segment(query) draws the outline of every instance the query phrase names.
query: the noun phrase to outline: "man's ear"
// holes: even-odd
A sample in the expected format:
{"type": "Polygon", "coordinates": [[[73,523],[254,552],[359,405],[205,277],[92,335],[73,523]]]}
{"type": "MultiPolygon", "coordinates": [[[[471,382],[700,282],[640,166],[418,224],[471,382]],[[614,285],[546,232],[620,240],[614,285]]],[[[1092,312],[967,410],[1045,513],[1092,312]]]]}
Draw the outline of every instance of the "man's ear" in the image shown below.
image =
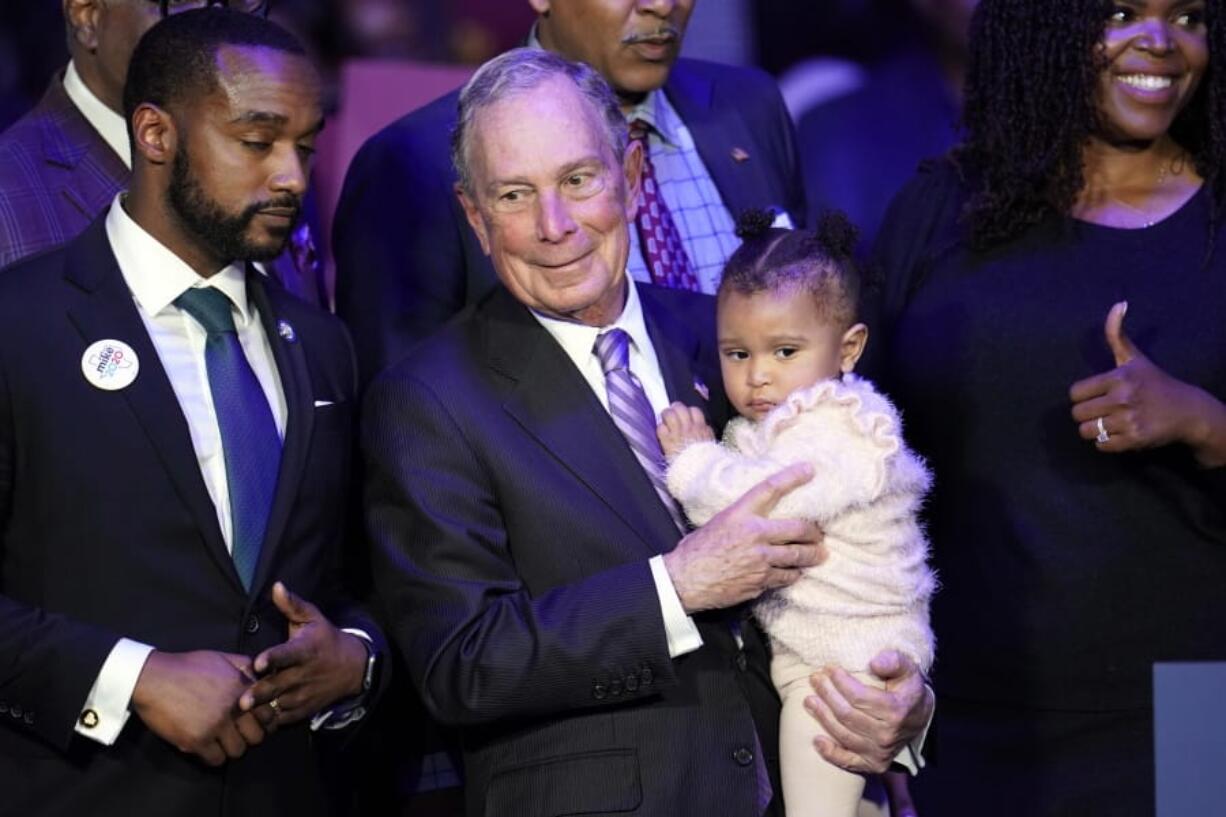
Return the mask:
{"type": "Polygon", "coordinates": [[[151,164],[160,165],[173,160],[175,152],[179,147],[180,135],[174,118],[165,110],[151,103],[143,103],[137,108],[132,117],[133,151],[134,156],[138,155],[151,164]]]}
{"type": "Polygon", "coordinates": [[[637,214],[639,196],[642,180],[643,164],[644,160],[643,145],[640,140],[630,140],[625,152],[623,160],[623,170],[625,178],[627,200],[626,205],[626,217],[628,222],[633,222],[637,214]]]}
{"type": "Polygon", "coordinates": [[[868,327],[862,323],[856,323],[843,334],[840,347],[840,368],[843,373],[849,373],[854,371],[855,366],[865,350],[868,338],[868,327]]]}
{"type": "Polygon", "coordinates": [[[97,33],[100,18],[105,10],[100,0],[63,0],[63,13],[69,32],[70,41],[88,51],[96,51],[98,47],[98,37],[97,33]]]}
{"type": "Polygon", "coordinates": [[[476,234],[484,253],[490,256],[490,248],[484,219],[477,204],[471,198],[460,184],[455,184],[455,193],[464,211],[468,222],[476,234]]]}

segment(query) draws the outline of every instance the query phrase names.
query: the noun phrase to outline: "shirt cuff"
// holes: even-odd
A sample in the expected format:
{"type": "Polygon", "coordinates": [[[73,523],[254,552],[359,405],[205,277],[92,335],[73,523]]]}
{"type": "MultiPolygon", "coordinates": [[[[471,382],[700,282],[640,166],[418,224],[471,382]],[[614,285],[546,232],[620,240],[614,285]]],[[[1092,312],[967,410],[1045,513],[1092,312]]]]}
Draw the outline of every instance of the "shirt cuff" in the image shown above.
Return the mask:
{"type": "Polygon", "coordinates": [[[661,556],[650,558],[649,563],[661,607],[670,657],[675,658],[697,650],[704,644],[694,620],[686,614],[661,556]]]}
{"type": "Polygon", "coordinates": [[[926,684],[924,689],[933,694],[934,702],[933,709],[926,724],[918,736],[900,750],[893,762],[903,767],[913,776],[918,774],[920,769],[924,768],[926,764],[922,751],[935,715],[935,694],[931,686],[926,684]]]}
{"type": "Polygon", "coordinates": [[[75,726],[76,733],[107,746],[113,745],[130,715],[130,701],[142,670],[154,647],[122,637],[112,649],[104,663],[87,697],[75,726]]]}
{"type": "MultiPolygon", "coordinates": [[[[364,718],[368,712],[365,706],[368,693],[364,692],[356,696],[338,702],[333,706],[318,713],[310,721],[310,731],[317,731],[321,729],[332,730],[340,730],[364,718]]],[[[341,632],[350,634],[363,640],[369,649],[373,649],[373,641],[369,634],[359,628],[342,628],[341,632]]]]}

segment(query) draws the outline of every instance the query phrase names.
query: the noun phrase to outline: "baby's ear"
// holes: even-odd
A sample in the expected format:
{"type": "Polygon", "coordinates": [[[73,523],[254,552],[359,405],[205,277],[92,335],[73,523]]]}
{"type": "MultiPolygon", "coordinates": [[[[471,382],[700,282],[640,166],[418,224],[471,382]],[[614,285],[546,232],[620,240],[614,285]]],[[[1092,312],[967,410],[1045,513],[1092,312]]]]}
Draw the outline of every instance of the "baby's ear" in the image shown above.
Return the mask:
{"type": "Polygon", "coordinates": [[[852,372],[862,355],[866,347],[868,338],[868,327],[863,323],[856,323],[843,334],[840,347],[840,369],[844,374],[852,372]]]}

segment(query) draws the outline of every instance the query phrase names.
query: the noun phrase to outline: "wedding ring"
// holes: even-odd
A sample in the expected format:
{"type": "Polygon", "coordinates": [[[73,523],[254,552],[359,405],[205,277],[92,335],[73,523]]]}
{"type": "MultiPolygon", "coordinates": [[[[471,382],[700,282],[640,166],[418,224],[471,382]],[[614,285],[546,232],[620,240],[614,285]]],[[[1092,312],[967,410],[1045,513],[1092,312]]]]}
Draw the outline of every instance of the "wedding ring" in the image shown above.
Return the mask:
{"type": "Polygon", "coordinates": [[[1104,423],[1104,417],[1099,416],[1096,422],[1097,432],[1096,443],[1107,443],[1110,439],[1110,435],[1106,429],[1104,423]]]}
{"type": "Polygon", "coordinates": [[[280,706],[278,698],[274,698],[269,701],[268,705],[275,713],[280,714],[280,706]]]}

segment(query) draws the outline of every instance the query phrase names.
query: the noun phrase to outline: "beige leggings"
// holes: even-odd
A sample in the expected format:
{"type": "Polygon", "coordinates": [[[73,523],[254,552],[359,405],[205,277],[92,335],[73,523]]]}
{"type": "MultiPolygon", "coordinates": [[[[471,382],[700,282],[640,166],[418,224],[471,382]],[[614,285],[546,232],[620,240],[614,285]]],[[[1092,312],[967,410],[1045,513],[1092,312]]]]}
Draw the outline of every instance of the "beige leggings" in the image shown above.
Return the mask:
{"type": "MultiPolygon", "coordinates": [[[[817,669],[806,664],[795,654],[776,644],[771,666],[772,680],[782,700],[780,727],[780,758],[784,805],[788,817],[855,817],[865,786],[865,778],[861,775],[843,770],[829,763],[817,753],[813,742],[817,736],[826,734],[821,724],[804,709],[803,701],[814,692],[808,678],[817,669]]],[[[853,677],[867,685],[882,687],[883,683],[869,673],[852,672],[853,677]]]]}

